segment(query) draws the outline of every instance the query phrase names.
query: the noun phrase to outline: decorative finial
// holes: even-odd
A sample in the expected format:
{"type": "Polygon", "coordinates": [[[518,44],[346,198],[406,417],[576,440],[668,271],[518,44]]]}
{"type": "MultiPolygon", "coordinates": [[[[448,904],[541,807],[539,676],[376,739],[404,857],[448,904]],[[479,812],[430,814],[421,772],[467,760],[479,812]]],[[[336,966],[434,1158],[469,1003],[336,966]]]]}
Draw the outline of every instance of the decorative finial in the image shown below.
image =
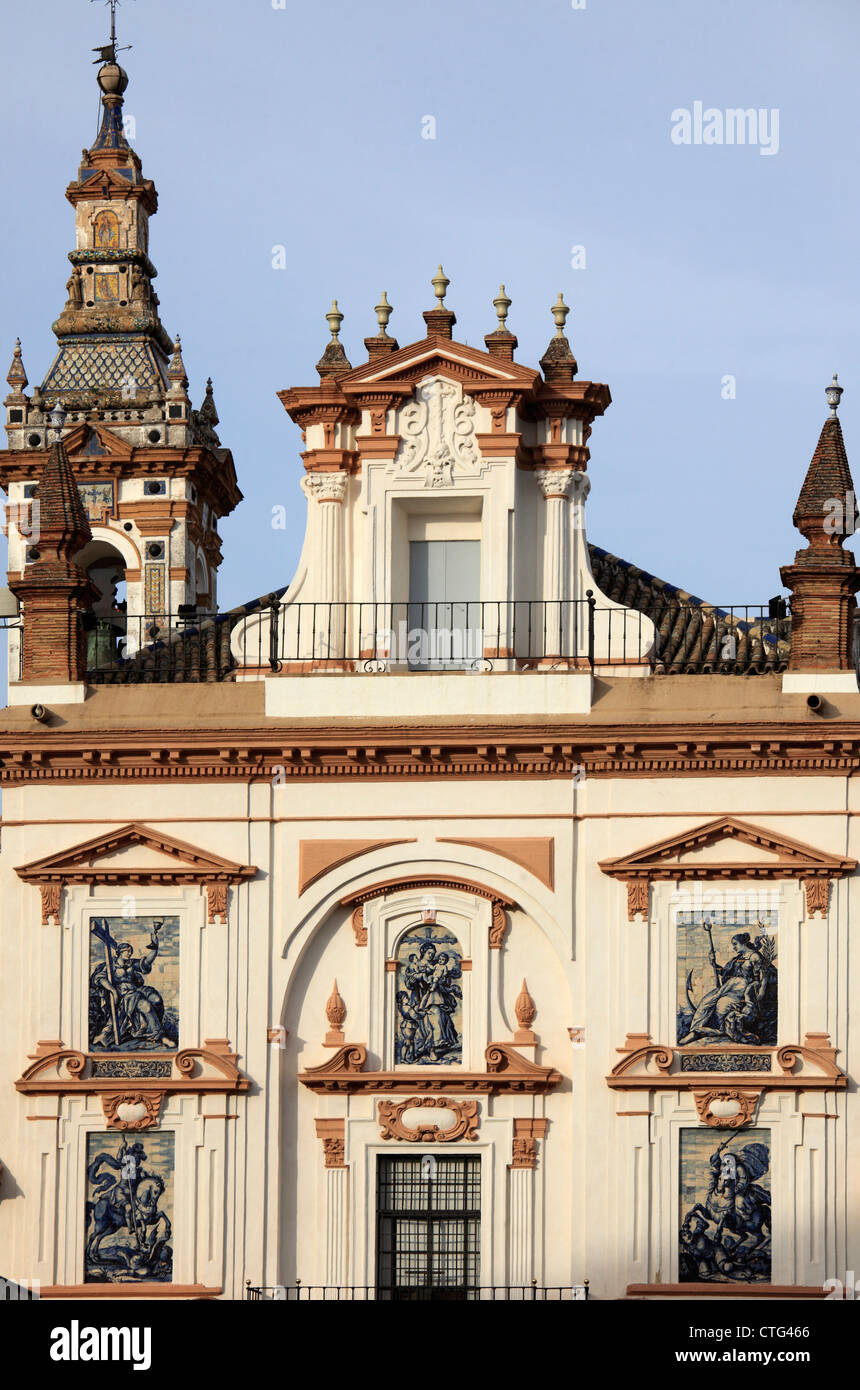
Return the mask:
{"type": "Polygon", "coordinates": [[[383,290],[380,301],[375,308],[378,324],[379,332],[378,336],[383,337],[388,337],[387,328],[393,309],[387,299],[387,292],[383,290]]]}
{"type": "Polygon", "coordinates": [[[439,303],[439,308],[444,307],[444,301],[450,281],[445,275],[441,263],[438,267],[437,274],[431,280],[435,295],[439,303]]]}
{"type": "Polygon", "coordinates": [[[557,300],[551,309],[556,326],[556,337],[564,337],[566,320],[570,310],[564,301],[562,292],[559,292],[557,300]]]}
{"type": "Polygon", "coordinates": [[[324,1046],[340,1046],[344,1043],[343,1025],[347,1012],[345,1003],[339,993],[336,978],[333,983],[333,990],[326,1003],[325,1010],[329,1027],[324,1046]]]}
{"type": "Polygon", "coordinates": [[[180,335],[177,334],[174,341],[174,350],[168,366],[167,376],[173,385],[185,390],[189,384],[183,361],[180,335]]]}
{"type": "Polygon", "coordinates": [[[521,989],[515,1003],[515,1011],[518,1027],[514,1035],[514,1044],[522,1046],[533,1046],[537,1041],[531,1027],[536,1015],[536,1006],[528,991],[526,980],[523,979],[521,989]]]}
{"type": "Polygon", "coordinates": [[[826,398],[830,407],[830,416],[836,419],[841,397],[844,389],[838,385],[837,374],[834,373],[832,382],[826,389],[826,398]]]}
{"type": "Polygon", "coordinates": [[[29,383],[23,363],[20,339],[16,338],[11,365],[6,379],[13,392],[17,395],[21,394],[29,383]]]}
{"type": "Polygon", "coordinates": [[[506,331],[506,321],[509,309],[512,302],[510,298],[506,294],[505,287],[502,283],[499,288],[499,293],[493,301],[499,323],[498,327],[499,331],[506,331]]]}
{"type": "Polygon", "coordinates": [[[515,1014],[520,1027],[529,1029],[536,1015],[536,1006],[528,991],[527,983],[524,977],[521,988],[515,1004],[515,1014]]]}
{"type": "Polygon", "coordinates": [[[61,440],[66,418],[66,413],[61,401],[58,400],[50,412],[49,418],[50,424],[50,434],[52,443],[57,442],[61,440]]]}
{"type": "Polygon", "coordinates": [[[331,310],[325,315],[331,335],[331,342],[339,342],[339,337],[340,327],[343,321],[344,315],[338,308],[337,300],[333,300],[331,310]]]}

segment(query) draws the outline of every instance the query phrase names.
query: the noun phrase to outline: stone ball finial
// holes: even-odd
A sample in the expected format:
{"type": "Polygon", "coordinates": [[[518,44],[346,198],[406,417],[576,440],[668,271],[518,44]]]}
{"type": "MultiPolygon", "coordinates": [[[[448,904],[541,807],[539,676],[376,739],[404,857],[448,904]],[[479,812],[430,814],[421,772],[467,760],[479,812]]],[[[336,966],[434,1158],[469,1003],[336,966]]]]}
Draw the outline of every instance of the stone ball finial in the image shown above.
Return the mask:
{"type": "Polygon", "coordinates": [[[499,293],[493,301],[499,323],[499,330],[505,330],[508,311],[512,302],[510,298],[506,294],[505,287],[503,283],[499,288],[499,293]]]}
{"type": "Polygon", "coordinates": [[[570,310],[564,301],[562,292],[559,292],[556,303],[552,307],[552,313],[556,327],[556,336],[560,337],[564,336],[566,320],[570,310]]]}
{"type": "Polygon", "coordinates": [[[331,309],[326,315],[326,319],[331,335],[332,342],[338,342],[340,327],[344,317],[343,313],[339,311],[337,300],[333,300],[331,309]]]}
{"type": "Polygon", "coordinates": [[[439,302],[439,308],[444,307],[444,301],[450,281],[445,275],[441,264],[439,264],[436,276],[431,279],[431,283],[434,289],[435,296],[439,302]]]}
{"type": "Polygon", "coordinates": [[[832,382],[826,389],[826,397],[830,410],[830,416],[836,419],[841,397],[844,389],[838,385],[837,374],[834,373],[832,382]]]}
{"type": "Polygon", "coordinates": [[[122,96],[129,84],[129,77],[125,70],[115,62],[107,62],[98,70],[97,79],[98,83],[104,95],[109,96],[122,96]]]}

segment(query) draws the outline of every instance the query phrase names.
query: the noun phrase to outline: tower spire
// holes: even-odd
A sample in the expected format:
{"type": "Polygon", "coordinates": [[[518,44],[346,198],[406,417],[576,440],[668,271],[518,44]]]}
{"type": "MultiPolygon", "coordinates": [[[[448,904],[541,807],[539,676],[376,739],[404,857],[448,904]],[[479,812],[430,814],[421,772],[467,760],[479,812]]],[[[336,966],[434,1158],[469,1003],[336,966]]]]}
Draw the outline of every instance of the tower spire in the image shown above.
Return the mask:
{"type": "Polygon", "coordinates": [[[852,669],[852,625],[856,604],[853,596],[860,585],[860,577],[853,553],[844,549],[844,538],[855,531],[854,487],[837,410],[842,390],[835,377],[826,391],[830,412],[824,423],[793,513],[793,522],[808,544],[795,555],[794,564],[780,569],[783,584],[791,590],[792,633],[789,671],[831,672],[852,669]]]}

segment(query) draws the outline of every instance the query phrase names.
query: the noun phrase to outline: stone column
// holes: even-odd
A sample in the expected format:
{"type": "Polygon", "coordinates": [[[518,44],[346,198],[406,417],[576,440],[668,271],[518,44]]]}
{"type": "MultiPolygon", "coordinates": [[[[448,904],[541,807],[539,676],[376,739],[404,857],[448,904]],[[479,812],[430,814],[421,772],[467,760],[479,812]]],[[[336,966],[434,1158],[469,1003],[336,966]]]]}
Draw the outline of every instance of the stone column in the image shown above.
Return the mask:
{"type": "Polygon", "coordinates": [[[316,550],[317,580],[312,593],[317,605],[308,622],[306,637],[315,663],[342,665],[347,655],[345,648],[348,626],[346,619],[345,529],[344,504],[348,474],[342,471],[330,472],[315,472],[306,476],[302,484],[307,496],[314,499],[320,508],[316,550]]]}
{"type": "Polygon", "coordinates": [[[570,586],[571,580],[569,493],[574,474],[572,469],[537,469],[535,475],[546,504],[543,558],[543,609],[540,657],[546,659],[566,659],[571,657],[572,610],[570,586]]]}

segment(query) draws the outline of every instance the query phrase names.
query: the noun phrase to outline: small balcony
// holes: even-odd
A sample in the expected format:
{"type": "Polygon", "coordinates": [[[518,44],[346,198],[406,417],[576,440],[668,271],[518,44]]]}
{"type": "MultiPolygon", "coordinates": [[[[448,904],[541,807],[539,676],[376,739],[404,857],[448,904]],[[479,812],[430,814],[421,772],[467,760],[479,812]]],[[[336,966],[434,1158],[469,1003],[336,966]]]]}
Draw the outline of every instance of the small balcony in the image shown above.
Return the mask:
{"type": "Polygon", "coordinates": [[[791,624],[781,604],[716,607],[667,599],[643,612],[629,607],[599,605],[593,596],[569,601],[512,600],[453,603],[282,603],[278,593],[219,615],[155,614],[132,616],[88,636],[87,682],[94,684],[255,680],[272,675],[295,676],[336,674],[416,677],[430,673],[574,672],[596,675],[701,674],[764,674],[787,669],[791,624]]]}

